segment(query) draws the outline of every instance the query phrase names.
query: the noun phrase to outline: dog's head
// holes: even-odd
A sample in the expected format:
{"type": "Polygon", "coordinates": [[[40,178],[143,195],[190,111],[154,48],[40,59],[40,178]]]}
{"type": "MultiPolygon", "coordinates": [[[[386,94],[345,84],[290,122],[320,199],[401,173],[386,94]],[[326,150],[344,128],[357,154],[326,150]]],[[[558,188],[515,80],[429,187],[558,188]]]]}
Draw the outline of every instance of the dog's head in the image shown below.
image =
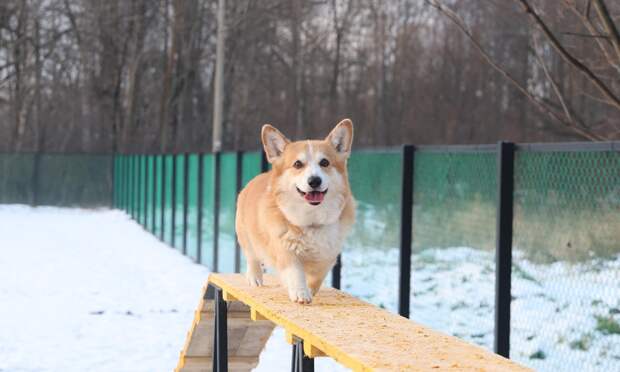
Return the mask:
{"type": "Polygon", "coordinates": [[[264,148],[268,161],[272,164],[273,174],[270,187],[276,198],[277,204],[291,222],[299,226],[320,225],[334,222],[338,219],[350,192],[349,188],[347,170],[347,160],[350,155],[353,136],[353,125],[349,119],[344,119],[336,126],[324,140],[310,140],[291,142],[280,132],[272,126],[267,124],[263,126],[261,135],[264,148]]]}

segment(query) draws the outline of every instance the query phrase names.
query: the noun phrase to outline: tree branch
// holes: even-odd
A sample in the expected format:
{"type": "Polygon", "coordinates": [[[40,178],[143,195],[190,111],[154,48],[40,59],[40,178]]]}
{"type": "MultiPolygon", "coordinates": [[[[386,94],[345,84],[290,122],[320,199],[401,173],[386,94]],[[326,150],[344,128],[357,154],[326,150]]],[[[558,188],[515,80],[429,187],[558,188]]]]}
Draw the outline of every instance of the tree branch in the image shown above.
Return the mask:
{"type": "Polygon", "coordinates": [[[613,21],[605,4],[603,0],[594,0],[595,8],[610,38],[615,50],[617,56],[620,60],[620,34],[613,21]]]}
{"type": "Polygon", "coordinates": [[[618,110],[620,110],[620,98],[614,94],[608,86],[600,79],[586,66],[567,51],[536,12],[530,5],[527,0],[514,0],[522,5],[523,9],[540,29],[547,38],[556,51],[570,64],[572,65],[585,75],[618,110]]]}
{"type": "Polygon", "coordinates": [[[447,17],[452,23],[458,27],[481,55],[487,64],[488,64],[498,72],[519,91],[524,95],[543,113],[549,116],[577,134],[586,139],[594,141],[600,141],[605,139],[605,138],[590,131],[582,128],[575,124],[556,112],[547,105],[542,102],[517,81],[513,76],[495,62],[488,53],[475,38],[462,19],[453,11],[442,4],[437,0],[425,0],[425,2],[447,17]]]}

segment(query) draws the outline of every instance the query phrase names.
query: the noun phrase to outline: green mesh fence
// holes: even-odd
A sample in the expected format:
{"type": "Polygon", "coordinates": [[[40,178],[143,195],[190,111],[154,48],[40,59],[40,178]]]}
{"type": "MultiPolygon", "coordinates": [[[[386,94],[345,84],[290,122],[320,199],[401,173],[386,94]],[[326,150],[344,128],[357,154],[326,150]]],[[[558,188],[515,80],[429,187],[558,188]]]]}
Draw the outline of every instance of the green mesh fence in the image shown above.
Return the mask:
{"type": "Polygon", "coordinates": [[[174,235],[173,246],[179,250],[183,250],[184,238],[184,209],[185,191],[184,187],[185,173],[185,155],[179,154],[175,156],[176,171],[175,184],[175,197],[174,206],[175,210],[174,225],[174,235]]]}
{"type": "Polygon", "coordinates": [[[34,175],[34,155],[30,154],[0,154],[0,201],[4,204],[28,204],[34,202],[33,173],[34,175]]]}
{"type": "Polygon", "coordinates": [[[202,241],[201,248],[201,263],[212,269],[213,265],[214,252],[213,250],[214,244],[213,228],[214,214],[214,156],[211,154],[205,154],[203,160],[203,185],[202,183],[203,202],[201,206],[202,210],[202,220],[201,222],[202,226],[201,237],[202,241]]]}
{"type": "Polygon", "coordinates": [[[161,239],[162,237],[162,214],[163,210],[162,206],[163,198],[163,181],[164,177],[163,170],[163,155],[156,155],[154,167],[155,173],[154,188],[155,186],[154,201],[154,219],[153,234],[161,239]]]}
{"type": "Polygon", "coordinates": [[[127,155],[127,176],[126,174],[127,179],[126,204],[127,202],[126,209],[127,213],[131,216],[133,216],[133,201],[134,197],[133,186],[133,179],[135,174],[133,164],[133,155],[127,155]]]}
{"type": "Polygon", "coordinates": [[[221,171],[220,182],[219,236],[218,239],[219,243],[218,262],[218,266],[217,270],[220,272],[234,272],[235,266],[235,211],[237,190],[236,179],[236,153],[222,153],[220,160],[221,171]]]}
{"type": "Polygon", "coordinates": [[[620,152],[535,152],[517,151],[515,162],[515,205],[514,214],[511,341],[511,357],[538,370],[620,371],[620,152]]]}
{"type": "Polygon", "coordinates": [[[398,290],[398,243],[399,235],[401,169],[402,161],[400,153],[395,151],[383,153],[361,152],[352,154],[348,164],[350,184],[357,203],[356,223],[346,243],[342,256],[342,288],[379,306],[395,311],[397,306],[396,302],[398,290]]]}
{"type": "Polygon", "coordinates": [[[111,206],[114,187],[114,157],[110,155],[20,154],[0,154],[0,204],[25,204],[74,207],[92,207],[111,206]]]}
{"type": "Polygon", "coordinates": [[[153,209],[154,205],[154,156],[148,155],[146,163],[147,167],[146,176],[146,220],[145,227],[149,232],[153,233],[154,211],[153,209]]]}
{"type": "Polygon", "coordinates": [[[173,184],[174,180],[173,176],[174,160],[174,155],[165,155],[164,168],[164,198],[165,196],[164,205],[164,240],[168,245],[173,245],[173,236],[174,232],[173,229],[174,221],[173,217],[174,215],[173,184]]]}
{"type": "Polygon", "coordinates": [[[199,155],[193,154],[188,156],[188,174],[187,178],[188,182],[187,188],[188,192],[187,199],[187,203],[188,207],[187,212],[187,255],[195,260],[198,258],[198,242],[199,238],[198,227],[198,190],[199,185],[198,181],[199,177],[199,155]]]}
{"type": "Polygon", "coordinates": [[[134,154],[132,161],[132,217],[137,220],[138,215],[139,203],[139,156],[134,154]]]}
{"type": "Polygon", "coordinates": [[[414,159],[413,231],[411,318],[424,324],[492,349],[494,327],[495,241],[497,182],[496,154],[491,152],[448,152],[416,151],[414,159]]]}
{"type": "Polygon", "coordinates": [[[137,215],[136,219],[140,224],[144,225],[145,211],[145,202],[146,180],[146,158],[143,154],[138,157],[138,180],[137,184],[138,188],[137,197],[138,198],[137,205],[137,215]]]}

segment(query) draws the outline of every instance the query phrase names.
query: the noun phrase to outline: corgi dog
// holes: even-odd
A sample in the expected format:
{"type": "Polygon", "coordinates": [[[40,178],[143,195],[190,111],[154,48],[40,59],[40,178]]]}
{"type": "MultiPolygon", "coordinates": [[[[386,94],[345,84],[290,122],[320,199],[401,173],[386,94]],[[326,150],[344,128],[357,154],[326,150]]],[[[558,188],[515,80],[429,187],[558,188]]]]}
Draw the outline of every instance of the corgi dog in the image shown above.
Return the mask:
{"type": "Polygon", "coordinates": [[[348,182],[347,161],[350,155],[353,137],[353,125],[349,119],[343,119],[324,140],[308,140],[292,142],[273,126],[267,124],[262,127],[261,138],[267,159],[272,166],[270,171],[259,175],[249,182],[239,195],[237,200],[236,233],[247,262],[247,278],[251,286],[261,286],[263,274],[262,264],[275,268],[283,285],[287,290],[291,301],[303,304],[309,304],[334,264],[341,251],[344,239],[352,227],[355,217],[355,202],[348,182]]]}

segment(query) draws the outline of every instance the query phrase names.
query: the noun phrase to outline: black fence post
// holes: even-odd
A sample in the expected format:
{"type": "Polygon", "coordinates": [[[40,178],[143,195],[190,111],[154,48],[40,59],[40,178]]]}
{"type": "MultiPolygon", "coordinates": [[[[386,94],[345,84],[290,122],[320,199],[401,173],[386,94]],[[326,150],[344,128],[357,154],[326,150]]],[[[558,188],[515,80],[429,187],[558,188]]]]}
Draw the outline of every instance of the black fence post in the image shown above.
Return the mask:
{"type": "Polygon", "coordinates": [[[202,263],[202,231],[203,207],[204,197],[203,193],[204,171],[204,153],[200,153],[198,156],[198,177],[197,214],[197,253],[196,260],[198,263],[202,263]]]}
{"type": "Polygon", "coordinates": [[[341,255],[340,253],[337,257],[336,262],[333,268],[332,269],[331,276],[331,282],[332,287],[336,289],[340,289],[341,287],[341,270],[342,268],[341,255]]]}
{"type": "Polygon", "coordinates": [[[498,194],[496,236],[496,274],[495,297],[495,320],[494,351],[498,354],[508,358],[510,349],[510,320],[511,286],[513,217],[514,165],[514,157],[515,147],[513,143],[507,142],[498,142],[497,165],[498,194]]]}
{"type": "Polygon", "coordinates": [[[189,191],[189,154],[185,152],[184,157],[184,164],[183,187],[184,191],[183,202],[183,233],[182,248],[182,252],[185,256],[187,254],[187,250],[188,218],[188,209],[189,199],[188,195],[189,191]]]}
{"type": "Polygon", "coordinates": [[[213,187],[214,192],[213,229],[213,265],[212,272],[218,272],[219,246],[219,220],[220,198],[220,189],[221,165],[220,152],[216,152],[213,154],[214,162],[214,178],[213,176],[214,183],[213,187]]]}
{"type": "Polygon", "coordinates": [[[171,211],[171,232],[170,243],[173,248],[175,247],[175,243],[176,215],[176,186],[177,166],[176,155],[171,154],[172,160],[172,166],[171,189],[171,206],[172,210],[171,211]]]}
{"type": "Polygon", "coordinates": [[[398,302],[399,314],[404,317],[409,317],[410,313],[410,296],[412,239],[413,184],[414,164],[414,151],[415,149],[413,145],[403,145],[402,156],[402,173],[401,196],[401,212],[400,235],[399,279],[399,300],[398,302]]]}
{"type": "MultiPolygon", "coordinates": [[[[243,184],[243,151],[237,151],[236,154],[236,195],[240,194],[243,184]]],[[[240,246],[237,238],[235,233],[235,246],[234,269],[235,273],[239,273],[241,268],[241,259],[240,246]]]]}

